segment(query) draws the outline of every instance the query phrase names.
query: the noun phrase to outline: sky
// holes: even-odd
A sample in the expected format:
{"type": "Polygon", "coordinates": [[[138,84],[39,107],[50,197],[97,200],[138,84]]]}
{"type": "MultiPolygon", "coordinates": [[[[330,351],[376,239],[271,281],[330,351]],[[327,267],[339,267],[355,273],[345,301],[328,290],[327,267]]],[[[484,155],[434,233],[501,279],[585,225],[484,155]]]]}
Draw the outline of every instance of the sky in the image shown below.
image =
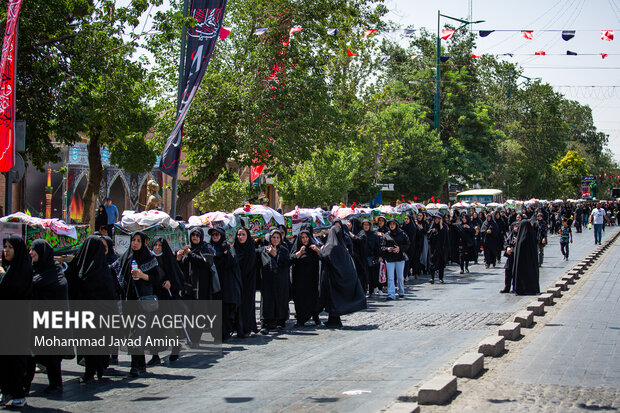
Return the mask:
{"type": "MultiPolygon", "coordinates": [[[[501,58],[520,65],[524,70],[524,75],[533,78],[539,78],[569,99],[576,100],[591,107],[596,128],[609,135],[608,147],[614,154],[615,160],[620,161],[620,0],[471,0],[472,20],[486,20],[473,26],[473,30],[498,30],[486,37],[478,37],[476,54],[497,54],[512,53],[513,57],[506,56],[501,58]],[[601,40],[601,30],[615,30],[616,38],[610,42],[601,40]],[[575,30],[575,37],[568,42],[561,39],[561,30],[575,30]],[[520,36],[520,30],[533,30],[533,40],[527,40],[520,36]],[[546,56],[534,56],[534,52],[542,50],[546,52],[546,56]],[[566,56],[567,49],[582,55],[566,56]],[[603,60],[599,53],[607,53],[608,57],[603,60]],[[560,30],[545,33],[539,30],[560,30]],[[499,30],[518,30],[509,32],[500,32],[499,30]]],[[[390,11],[385,18],[399,24],[403,27],[424,28],[436,33],[438,9],[443,14],[468,20],[470,0],[383,0],[390,11]]],[[[448,19],[442,18],[441,25],[452,22],[448,19]]],[[[165,0],[162,8],[170,7],[165,0]]],[[[123,3],[129,0],[119,0],[123,3]]]]}
{"type": "MultiPolygon", "coordinates": [[[[486,20],[473,26],[473,30],[533,30],[533,40],[527,40],[521,37],[519,32],[495,32],[484,38],[478,36],[476,54],[496,54],[513,53],[513,57],[501,57],[523,67],[525,76],[535,78],[540,77],[543,82],[553,85],[555,90],[564,94],[568,98],[591,106],[596,127],[609,135],[609,147],[620,163],[620,0],[523,0],[517,1],[495,0],[472,0],[472,20],[486,20]],[[537,30],[576,30],[575,37],[569,41],[562,40],[560,32],[537,32],[537,30]],[[610,42],[601,40],[601,30],[615,30],[616,39],[610,42]],[[548,54],[561,54],[561,56],[530,56],[542,49],[548,54]],[[593,56],[565,56],[567,50],[583,54],[596,54],[593,56]],[[608,53],[608,57],[603,60],[599,53],[608,53]]],[[[437,29],[437,12],[458,18],[469,19],[469,1],[465,0],[384,0],[390,12],[386,17],[404,26],[412,25],[417,29],[423,27],[434,33],[437,29]]],[[[441,24],[450,23],[450,20],[442,18],[441,24]]]]}

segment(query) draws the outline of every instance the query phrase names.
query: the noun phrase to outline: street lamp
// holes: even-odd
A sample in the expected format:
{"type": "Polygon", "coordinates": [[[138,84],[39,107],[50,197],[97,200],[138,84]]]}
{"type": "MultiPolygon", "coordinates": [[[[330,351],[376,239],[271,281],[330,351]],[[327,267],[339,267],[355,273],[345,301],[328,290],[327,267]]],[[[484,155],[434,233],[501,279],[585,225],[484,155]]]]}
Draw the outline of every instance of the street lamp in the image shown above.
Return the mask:
{"type": "Polygon", "coordinates": [[[455,30],[459,30],[464,27],[471,24],[475,24],[485,22],[485,20],[469,21],[445,15],[441,14],[438,9],[437,43],[436,50],[436,88],[434,108],[434,118],[435,128],[439,134],[440,124],[440,63],[441,65],[440,57],[441,47],[440,18],[443,17],[462,23],[462,25],[455,30]]]}

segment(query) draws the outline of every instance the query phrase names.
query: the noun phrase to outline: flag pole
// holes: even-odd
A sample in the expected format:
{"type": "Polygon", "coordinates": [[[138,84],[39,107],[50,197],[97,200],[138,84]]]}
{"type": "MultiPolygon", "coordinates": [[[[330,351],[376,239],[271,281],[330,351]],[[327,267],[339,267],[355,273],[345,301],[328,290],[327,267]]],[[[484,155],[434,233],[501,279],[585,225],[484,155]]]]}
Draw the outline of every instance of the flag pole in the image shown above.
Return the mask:
{"type": "MultiPolygon", "coordinates": [[[[181,49],[179,65],[178,87],[177,94],[177,109],[176,114],[179,114],[184,86],[182,83],[184,72],[186,47],[187,29],[185,24],[183,24],[181,38],[181,49]]],[[[171,209],[170,214],[171,218],[175,219],[176,215],[178,179],[178,171],[173,178],[172,183],[172,188],[171,209]]],[[[188,16],[188,10],[189,2],[188,0],[184,0],[183,18],[186,19],[188,16]]]]}

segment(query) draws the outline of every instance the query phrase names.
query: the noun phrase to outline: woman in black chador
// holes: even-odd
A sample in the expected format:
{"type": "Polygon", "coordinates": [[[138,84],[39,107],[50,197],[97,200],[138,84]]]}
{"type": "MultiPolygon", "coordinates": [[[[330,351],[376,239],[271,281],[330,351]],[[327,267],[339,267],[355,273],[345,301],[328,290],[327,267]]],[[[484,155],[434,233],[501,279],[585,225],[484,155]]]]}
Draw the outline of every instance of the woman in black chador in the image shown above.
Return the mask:
{"type": "Polygon", "coordinates": [[[449,259],[449,254],[450,254],[448,241],[448,229],[443,223],[442,217],[437,212],[433,216],[433,221],[428,230],[427,234],[429,246],[430,256],[429,262],[431,278],[430,282],[433,284],[436,272],[439,278],[439,282],[443,284],[444,271],[449,259]]]}
{"type": "MultiPolygon", "coordinates": [[[[32,242],[30,248],[30,255],[32,260],[33,274],[33,300],[56,300],[64,302],[65,309],[69,311],[68,300],[68,286],[62,269],[59,264],[54,261],[53,248],[44,239],[37,239],[32,242]]],[[[49,386],[43,391],[48,394],[55,394],[62,393],[63,387],[62,383],[61,370],[62,355],[35,355],[30,367],[30,377],[34,377],[36,363],[42,364],[46,367],[46,371],[48,378],[49,386]]],[[[73,351],[67,348],[66,355],[70,355],[73,351]]]]}
{"type": "MultiPolygon", "coordinates": [[[[154,295],[157,286],[161,284],[163,273],[158,264],[156,259],[147,247],[148,238],[143,232],[135,232],[131,237],[130,247],[113,265],[118,276],[121,281],[127,300],[137,300],[141,297],[154,295]],[[137,264],[137,269],[131,269],[134,264],[137,264]]],[[[143,348],[131,348],[131,363],[130,376],[137,377],[142,373],[146,373],[146,361],[143,348]]],[[[136,330],[131,332],[133,337],[142,336],[144,341],[146,334],[146,330],[136,330]]]]}
{"type": "MultiPolygon", "coordinates": [[[[32,269],[31,260],[26,249],[25,243],[21,237],[12,236],[3,240],[2,268],[0,270],[0,300],[27,300],[32,298],[32,269]]],[[[22,407],[26,405],[26,397],[30,384],[27,377],[27,372],[30,355],[0,355],[0,389],[2,393],[2,405],[7,404],[11,407],[22,407]]],[[[10,339],[11,331],[4,331],[5,339],[10,339]]],[[[19,328],[23,326],[14,326],[19,328]]],[[[25,349],[25,353],[29,351],[25,349]]]]}
{"type": "MultiPolygon", "coordinates": [[[[180,300],[183,287],[183,273],[169,244],[165,238],[159,237],[152,242],[152,254],[155,258],[161,271],[161,278],[159,283],[155,286],[154,291],[160,301],[180,300]]],[[[153,358],[146,364],[150,366],[162,363],[158,353],[166,348],[158,348],[153,350],[153,358]]],[[[169,361],[173,362],[178,360],[180,352],[180,346],[175,346],[172,350],[169,361]]],[[[179,337],[184,337],[184,333],[182,329],[176,332],[179,337]]]]}
{"type": "MultiPolygon", "coordinates": [[[[102,300],[115,301],[119,299],[111,271],[106,261],[105,247],[100,237],[92,235],[88,237],[74,258],[69,264],[65,274],[69,289],[69,299],[74,300],[102,300]]],[[[109,355],[85,355],[85,372],[80,381],[84,383],[92,382],[96,373],[100,379],[109,363],[109,355]]],[[[106,354],[112,354],[112,350],[106,354]]]]}
{"type": "Polygon", "coordinates": [[[330,328],[338,328],[342,327],[340,316],[361,310],[367,307],[366,299],[351,257],[346,248],[342,228],[338,226],[332,226],[329,231],[328,237],[325,245],[321,251],[321,258],[322,264],[321,268],[320,287],[319,310],[324,310],[329,313],[329,318],[325,325],[330,328]]]}
{"type": "Polygon", "coordinates": [[[453,225],[455,232],[457,235],[457,242],[459,254],[460,271],[461,275],[465,272],[469,273],[468,264],[469,266],[469,261],[473,261],[473,257],[475,250],[475,229],[471,224],[467,215],[463,213],[460,218],[460,222],[453,225]]]}
{"type": "Polygon", "coordinates": [[[419,267],[419,253],[416,257],[416,252],[418,251],[419,235],[419,231],[418,227],[414,222],[414,217],[411,215],[406,215],[401,228],[405,233],[409,239],[409,247],[407,251],[403,251],[407,254],[408,259],[405,263],[405,271],[404,273],[405,279],[411,275],[417,274],[413,269],[419,267]]]}
{"type": "Polygon", "coordinates": [[[316,325],[322,324],[317,311],[319,290],[320,249],[315,244],[311,232],[305,230],[300,232],[297,238],[295,246],[295,251],[291,253],[292,273],[292,296],[295,306],[296,319],[297,321],[296,326],[301,327],[312,317],[316,325]]]}
{"type": "Polygon", "coordinates": [[[241,281],[240,331],[237,331],[237,337],[242,338],[253,333],[258,333],[256,318],[256,278],[257,256],[255,242],[247,228],[242,227],[237,232],[233,246],[234,256],[240,271],[241,281]]]}
{"type": "Polygon", "coordinates": [[[484,238],[483,243],[484,252],[485,268],[489,268],[489,265],[495,267],[497,259],[497,246],[499,234],[499,228],[493,217],[492,213],[489,213],[486,217],[486,219],[481,228],[481,233],[484,238]]]}
{"type": "MultiPolygon", "coordinates": [[[[177,261],[180,261],[185,276],[183,297],[186,299],[191,300],[213,300],[216,294],[221,291],[219,279],[213,259],[215,252],[212,246],[204,241],[204,233],[202,229],[198,227],[191,230],[190,235],[190,245],[185,247],[177,252],[177,261]]],[[[192,342],[191,346],[195,346],[199,345],[202,334],[202,329],[195,327],[189,329],[189,334],[192,342]]]]}
{"type": "Polygon", "coordinates": [[[505,285],[504,289],[499,292],[504,293],[514,292],[514,280],[513,273],[514,255],[514,251],[518,237],[519,223],[515,221],[511,224],[511,228],[512,228],[507,237],[505,245],[505,256],[507,257],[506,262],[504,266],[505,272],[505,285]]]}
{"type": "Polygon", "coordinates": [[[223,341],[231,337],[234,331],[238,332],[243,329],[240,327],[239,309],[241,302],[241,280],[237,263],[234,257],[234,252],[225,240],[226,236],[225,231],[221,228],[211,228],[208,232],[211,238],[210,243],[214,250],[214,263],[216,267],[221,287],[221,293],[216,295],[216,299],[222,299],[222,325],[223,341]]]}
{"type": "Polygon", "coordinates": [[[515,292],[519,295],[534,295],[540,293],[539,280],[539,274],[537,248],[537,231],[532,221],[528,220],[521,220],[519,226],[518,234],[514,250],[513,275],[515,279],[515,292]]]}
{"type": "Polygon", "coordinates": [[[259,251],[261,271],[261,319],[262,325],[261,334],[268,334],[270,330],[284,328],[286,321],[289,316],[289,308],[288,304],[290,299],[289,291],[290,277],[289,264],[290,260],[289,251],[282,243],[282,235],[278,229],[271,230],[267,241],[268,245],[261,247],[259,251]]]}

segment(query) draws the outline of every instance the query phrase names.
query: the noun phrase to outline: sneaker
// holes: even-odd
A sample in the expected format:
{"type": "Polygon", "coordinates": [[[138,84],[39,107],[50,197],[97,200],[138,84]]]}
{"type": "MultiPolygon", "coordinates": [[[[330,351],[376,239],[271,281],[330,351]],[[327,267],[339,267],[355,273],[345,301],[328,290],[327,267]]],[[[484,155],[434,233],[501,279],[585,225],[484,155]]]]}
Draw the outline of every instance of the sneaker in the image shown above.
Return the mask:
{"type": "Polygon", "coordinates": [[[2,394],[2,396],[0,399],[0,406],[3,406],[10,402],[12,400],[12,396],[7,394],[2,394]]]}
{"type": "Polygon", "coordinates": [[[8,404],[7,405],[8,407],[19,408],[26,406],[26,399],[24,398],[16,398],[18,399],[14,399],[8,404]]]}
{"type": "Polygon", "coordinates": [[[430,282],[432,284],[434,284],[434,279],[431,279],[430,282]]]}
{"type": "Polygon", "coordinates": [[[383,296],[387,294],[381,290],[378,290],[376,294],[380,296],[383,296]]]}
{"type": "Polygon", "coordinates": [[[445,280],[441,279],[439,280],[440,284],[444,284],[444,281],[445,280]]]}

